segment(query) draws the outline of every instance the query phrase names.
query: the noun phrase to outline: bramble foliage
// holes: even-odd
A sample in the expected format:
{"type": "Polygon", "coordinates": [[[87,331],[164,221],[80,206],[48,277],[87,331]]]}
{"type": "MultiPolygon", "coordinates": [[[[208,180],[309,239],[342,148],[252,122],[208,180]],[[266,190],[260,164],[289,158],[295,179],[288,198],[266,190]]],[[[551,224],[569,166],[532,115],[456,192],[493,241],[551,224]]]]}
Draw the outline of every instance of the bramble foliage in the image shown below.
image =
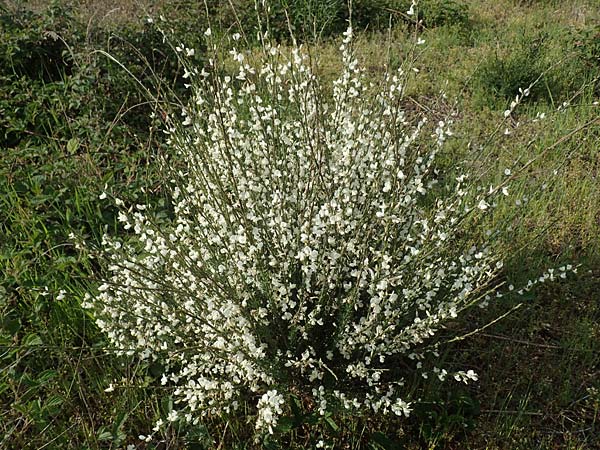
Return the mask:
{"type": "Polygon", "coordinates": [[[0,447],[5,448],[87,448],[116,410],[122,411],[134,396],[124,397],[120,403],[102,393],[106,379],[122,373],[120,362],[96,347],[104,339],[87,312],[82,310],[75,293],[85,289],[83,280],[93,276],[93,262],[73,246],[69,236],[72,232],[91,240],[99,240],[103,230],[117,222],[112,210],[99,208],[97,194],[107,182],[118,187],[124,198],[135,199],[145,182],[143,160],[149,156],[142,144],[150,138],[148,114],[119,114],[141,101],[130,76],[93,50],[102,48],[109,33],[105,30],[81,23],[71,8],[53,0],[45,9],[35,13],[27,10],[20,4],[12,8],[0,6],[0,209],[0,389],[2,410],[0,424],[0,447]],[[82,353],[89,362],[81,365],[82,353]],[[93,403],[94,414],[88,414],[93,403]],[[65,432],[74,423],[80,424],[65,432]]]}

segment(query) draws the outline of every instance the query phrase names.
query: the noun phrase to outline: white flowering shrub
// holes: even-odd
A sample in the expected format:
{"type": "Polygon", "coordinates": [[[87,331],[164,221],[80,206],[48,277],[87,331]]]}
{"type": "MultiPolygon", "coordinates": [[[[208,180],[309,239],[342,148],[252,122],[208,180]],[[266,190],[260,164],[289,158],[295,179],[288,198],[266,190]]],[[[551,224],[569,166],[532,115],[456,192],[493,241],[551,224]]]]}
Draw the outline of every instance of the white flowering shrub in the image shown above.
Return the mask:
{"type": "Polygon", "coordinates": [[[320,414],[337,409],[409,416],[412,400],[403,384],[413,374],[466,381],[478,379],[473,370],[451,371],[438,366],[429,373],[421,360],[436,349],[432,339],[447,322],[469,307],[487,298],[501,263],[487,243],[468,245],[464,234],[472,218],[488,212],[497,197],[507,193],[504,184],[477,192],[468,187],[464,174],[447,185],[439,183],[433,163],[449,132],[443,122],[429,128],[424,118],[408,117],[403,111],[403,73],[389,73],[379,81],[370,80],[353,55],[350,29],[341,44],[342,72],[330,87],[319,80],[302,48],[284,49],[265,43],[259,62],[248,63],[249,53],[231,50],[236,69],[227,71],[215,56],[204,69],[190,68],[186,74],[194,97],[180,122],[172,120],[169,130],[173,220],[158,222],[143,205],[120,211],[119,219],[129,236],[104,238],[104,249],[109,262],[107,279],[91,302],[99,325],[120,352],[160,361],[164,367],[163,384],[173,386],[180,408],[168,418],[197,421],[204,416],[231,413],[249,403],[255,405],[257,431],[272,433],[291,393],[307,398],[320,414]]]}

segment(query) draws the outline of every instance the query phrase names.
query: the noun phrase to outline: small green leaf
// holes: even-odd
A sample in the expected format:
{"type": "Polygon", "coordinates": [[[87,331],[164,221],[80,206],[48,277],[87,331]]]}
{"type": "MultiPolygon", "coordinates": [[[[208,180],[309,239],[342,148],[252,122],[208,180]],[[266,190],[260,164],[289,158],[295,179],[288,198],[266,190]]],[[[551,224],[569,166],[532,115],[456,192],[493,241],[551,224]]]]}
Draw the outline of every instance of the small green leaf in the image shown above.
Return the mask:
{"type": "Polygon", "coordinates": [[[102,429],[99,433],[98,438],[98,440],[103,441],[112,441],[113,437],[113,434],[109,431],[102,431],[102,429]]]}
{"type": "Polygon", "coordinates": [[[37,382],[40,384],[44,384],[46,383],[57,376],[57,374],[58,374],[56,370],[49,369],[40,373],[37,377],[37,382]]]}
{"type": "Polygon", "coordinates": [[[43,407],[44,411],[51,416],[54,416],[60,413],[61,409],[61,406],[64,402],[64,398],[61,396],[56,394],[48,397],[46,401],[44,402],[43,407]]]}
{"type": "Polygon", "coordinates": [[[128,413],[126,412],[121,412],[117,418],[113,427],[113,436],[118,436],[124,424],[128,417],[128,413]]]}
{"type": "Polygon", "coordinates": [[[42,340],[37,334],[32,333],[27,335],[26,335],[24,339],[23,340],[23,345],[26,346],[37,346],[42,345],[43,341],[42,340]]]}
{"type": "Polygon", "coordinates": [[[173,408],[173,397],[171,396],[166,396],[161,399],[161,407],[162,411],[165,416],[169,415],[172,412],[173,408]]]}
{"type": "Polygon", "coordinates": [[[335,423],[331,417],[327,416],[325,418],[326,425],[327,424],[332,431],[335,432],[339,431],[339,426],[335,423]]]}
{"type": "Polygon", "coordinates": [[[79,147],[79,142],[77,138],[71,138],[67,143],[67,149],[68,153],[72,155],[76,153],[76,152],[79,147]]]}

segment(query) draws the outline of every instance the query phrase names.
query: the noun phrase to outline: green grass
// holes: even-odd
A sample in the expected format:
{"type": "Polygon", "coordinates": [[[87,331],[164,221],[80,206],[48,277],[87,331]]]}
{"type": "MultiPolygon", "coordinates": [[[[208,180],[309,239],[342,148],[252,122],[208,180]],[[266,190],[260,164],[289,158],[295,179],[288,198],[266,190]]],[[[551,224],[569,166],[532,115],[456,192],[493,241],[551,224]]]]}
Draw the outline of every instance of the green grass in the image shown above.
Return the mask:
{"type": "MultiPolygon", "coordinates": [[[[470,338],[447,346],[443,359],[478,370],[480,382],[465,387],[450,385],[424,387],[425,404],[407,421],[333,416],[332,423],[308,419],[269,448],[311,448],[321,435],[340,448],[404,448],[533,449],[596,449],[600,440],[600,158],[599,92],[600,56],[594,26],[600,19],[594,0],[548,1],[469,1],[469,23],[420,30],[427,43],[418,49],[418,74],[407,88],[411,100],[405,107],[438,118],[456,110],[453,139],[439,161],[447,169],[465,158],[484,179],[497,180],[514,161],[538,158],[528,171],[516,179],[513,192],[537,192],[524,208],[500,207],[493,220],[512,222],[515,230],[502,244],[508,256],[505,275],[516,284],[565,261],[581,265],[578,274],[561,283],[546,285],[525,299],[512,296],[455,324],[457,330],[482,327],[523,300],[522,308],[470,338]],[[543,54],[532,69],[547,71],[538,96],[522,104],[481,153],[476,151],[498,127],[509,99],[502,93],[520,87],[510,76],[531,66],[517,54],[535,36],[542,36],[543,54]],[[569,99],[570,106],[558,112],[557,107],[569,99]],[[523,38],[522,29],[536,30],[523,38]],[[586,123],[587,127],[560,141],[586,123]],[[489,61],[501,61],[505,71],[489,61]],[[540,112],[547,118],[533,122],[540,112]]],[[[85,29],[102,34],[105,16],[112,31],[130,36],[150,56],[158,44],[135,23],[143,9],[129,2],[106,17],[106,2],[86,2],[71,20],[87,24],[81,29],[62,21],[61,34],[75,54],[53,77],[39,79],[14,72],[3,59],[0,109],[5,127],[0,165],[0,448],[121,448],[126,444],[140,445],[137,435],[150,433],[154,420],[169,413],[169,393],[156,381],[157,367],[128,358],[113,358],[89,315],[79,307],[84,292],[94,286],[99,267],[92,250],[76,250],[68,234],[72,232],[96,243],[106,227],[114,227],[114,212],[99,203],[98,196],[107,184],[129,200],[161,198],[149,150],[161,148],[160,136],[149,132],[141,95],[135,94],[128,76],[91,50],[110,46],[104,36],[95,42],[85,29]],[[112,382],[116,391],[104,392],[112,382]]],[[[195,448],[251,448],[251,430],[242,416],[235,421],[215,418],[198,427],[166,430],[162,448],[182,448],[186,440],[197,443],[195,448]]],[[[391,54],[380,43],[389,36],[385,31],[366,32],[358,38],[356,46],[365,67],[376,76],[385,63],[399,64],[406,57],[414,28],[400,22],[390,31],[391,54]]],[[[336,72],[335,36],[311,50],[320,58],[319,71],[325,78],[336,72]]],[[[177,77],[178,64],[163,65],[162,77],[168,84],[177,77]]],[[[56,23],[42,24],[23,38],[42,46],[38,33],[56,23]]],[[[183,11],[166,10],[186,24],[183,11]]],[[[190,32],[183,24],[178,33],[190,32]]]]}

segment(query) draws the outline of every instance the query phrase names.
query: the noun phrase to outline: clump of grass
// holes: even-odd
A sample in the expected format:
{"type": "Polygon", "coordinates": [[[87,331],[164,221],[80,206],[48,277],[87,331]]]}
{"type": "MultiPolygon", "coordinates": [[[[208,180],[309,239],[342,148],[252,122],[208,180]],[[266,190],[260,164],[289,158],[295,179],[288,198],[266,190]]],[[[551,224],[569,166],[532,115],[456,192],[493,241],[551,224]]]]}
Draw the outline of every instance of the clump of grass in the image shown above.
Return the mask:
{"type": "Polygon", "coordinates": [[[547,56],[546,43],[548,37],[542,34],[537,36],[523,35],[519,40],[517,46],[513,43],[510,47],[502,48],[502,55],[497,51],[493,56],[486,60],[478,67],[474,81],[482,96],[492,102],[497,99],[510,100],[526,89],[530,91],[529,99],[533,101],[544,99],[549,100],[558,95],[557,89],[558,87],[552,78],[550,63],[547,56]]]}
{"type": "Polygon", "coordinates": [[[528,89],[529,93],[528,102],[544,102],[556,107],[578,93],[581,87],[594,82],[600,73],[590,62],[589,53],[594,51],[593,38],[584,38],[580,41],[573,42],[572,33],[563,28],[554,26],[534,33],[521,33],[515,42],[497,44],[492,55],[481,62],[474,74],[473,81],[477,103],[495,107],[514,98],[521,91],[528,89]]]}

